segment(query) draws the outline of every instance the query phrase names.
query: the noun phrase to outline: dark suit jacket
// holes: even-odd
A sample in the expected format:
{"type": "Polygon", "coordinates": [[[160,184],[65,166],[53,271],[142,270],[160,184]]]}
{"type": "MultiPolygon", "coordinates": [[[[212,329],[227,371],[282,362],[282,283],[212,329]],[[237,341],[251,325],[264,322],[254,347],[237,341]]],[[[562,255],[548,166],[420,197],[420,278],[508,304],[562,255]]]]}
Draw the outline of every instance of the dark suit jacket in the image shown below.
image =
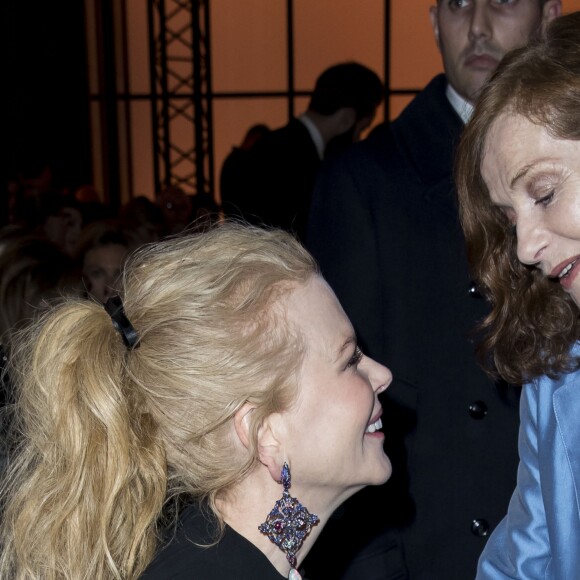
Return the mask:
{"type": "Polygon", "coordinates": [[[177,528],[168,534],[170,539],[160,550],[141,578],[141,580],[273,580],[284,580],[263,553],[251,543],[227,525],[223,537],[215,545],[216,533],[215,528],[195,505],[191,505],[181,515],[177,528]]]}
{"type": "MultiPolygon", "coordinates": [[[[394,123],[381,125],[365,140],[322,168],[314,194],[307,245],[321,264],[322,270],[354,324],[364,350],[392,369],[395,379],[385,396],[386,445],[394,464],[393,480],[380,490],[365,490],[353,503],[376,535],[379,522],[401,528],[405,559],[412,579],[472,579],[488,532],[495,527],[505,513],[514,486],[517,463],[517,389],[499,386],[488,379],[475,363],[470,332],[487,311],[486,304],[470,286],[463,239],[458,222],[452,176],[452,159],[463,124],[445,97],[446,79],[439,75],[421,92],[394,123]]],[[[364,542],[365,526],[349,531],[364,542]]],[[[373,578],[401,577],[393,569],[373,578]]],[[[315,545],[311,559],[317,558],[315,545]]]]}
{"type": "Polygon", "coordinates": [[[231,168],[222,196],[226,213],[240,215],[251,223],[266,224],[283,228],[288,231],[296,232],[303,237],[305,232],[305,225],[317,171],[320,165],[320,160],[314,144],[305,126],[296,119],[292,119],[289,124],[266,135],[256,143],[254,147],[246,153],[242,168],[236,169],[237,174],[233,176],[231,168]]]}

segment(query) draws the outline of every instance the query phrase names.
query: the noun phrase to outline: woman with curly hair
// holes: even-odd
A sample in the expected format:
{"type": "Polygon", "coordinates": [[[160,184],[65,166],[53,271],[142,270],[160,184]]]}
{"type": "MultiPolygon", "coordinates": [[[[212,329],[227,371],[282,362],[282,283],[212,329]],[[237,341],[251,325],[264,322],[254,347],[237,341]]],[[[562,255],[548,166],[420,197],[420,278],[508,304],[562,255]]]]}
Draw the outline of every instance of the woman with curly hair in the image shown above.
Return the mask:
{"type": "Polygon", "coordinates": [[[580,483],[580,319],[580,80],[580,12],[561,17],[548,25],[543,38],[506,56],[480,98],[473,117],[465,130],[458,154],[456,171],[461,217],[473,270],[493,309],[481,325],[483,340],[479,348],[483,363],[512,383],[526,383],[521,397],[520,460],[517,485],[507,515],[488,542],[479,562],[477,579],[572,579],[580,574],[580,504],[577,490],[580,483]]]}

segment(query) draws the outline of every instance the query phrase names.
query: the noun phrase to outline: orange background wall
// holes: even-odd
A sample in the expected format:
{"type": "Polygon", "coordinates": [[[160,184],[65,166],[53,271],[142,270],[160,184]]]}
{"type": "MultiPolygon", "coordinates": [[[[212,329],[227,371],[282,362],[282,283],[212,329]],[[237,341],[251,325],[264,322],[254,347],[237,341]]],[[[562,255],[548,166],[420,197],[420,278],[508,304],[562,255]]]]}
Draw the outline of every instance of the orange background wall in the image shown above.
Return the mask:
{"type": "MultiPolygon", "coordinates": [[[[284,90],[286,83],[286,51],[285,2],[262,0],[234,2],[230,0],[211,0],[213,89],[217,92],[231,90],[284,90]]],[[[370,67],[383,77],[384,68],[383,39],[385,23],[384,2],[380,0],[367,0],[356,2],[349,0],[295,0],[295,81],[297,90],[310,90],[321,71],[335,63],[348,60],[356,60],[370,67]]],[[[441,61],[433,36],[428,13],[435,0],[391,0],[391,89],[414,90],[423,88],[434,75],[442,71],[441,61]]],[[[284,100],[247,100],[221,99],[214,103],[214,130],[216,165],[217,170],[233,145],[239,144],[248,127],[261,121],[275,128],[287,122],[287,106],[284,100]]],[[[390,118],[396,117],[413,96],[393,95],[390,101],[390,118]]],[[[563,0],[564,11],[580,10],[580,0],[563,0]]],[[[297,114],[307,107],[307,98],[298,101],[297,114]]],[[[375,121],[383,120],[382,110],[375,121]]]]}
{"type": "MultiPolygon", "coordinates": [[[[216,189],[216,196],[219,200],[218,177],[223,160],[232,148],[240,143],[247,129],[253,124],[264,123],[274,128],[283,125],[288,120],[288,102],[282,97],[251,98],[227,96],[233,92],[287,91],[287,49],[286,4],[285,0],[210,0],[212,90],[219,95],[213,102],[213,125],[216,189]]],[[[340,61],[355,60],[370,67],[383,77],[385,68],[384,58],[385,0],[294,0],[294,37],[295,89],[304,91],[311,90],[318,75],[327,67],[340,61]]],[[[397,90],[420,90],[442,67],[429,22],[428,9],[436,0],[391,0],[390,86],[397,90]]],[[[136,100],[131,106],[133,159],[131,163],[133,190],[129,195],[145,194],[152,197],[151,116],[146,102],[136,100]]],[[[129,90],[136,93],[147,92],[149,85],[149,74],[147,62],[146,9],[144,0],[127,0],[129,31],[129,90]]],[[[396,117],[413,95],[393,95],[390,100],[390,118],[396,117]]],[[[563,0],[564,11],[580,10],[580,0],[563,0]]],[[[296,99],[295,113],[299,114],[306,109],[307,97],[296,99]]],[[[376,122],[383,120],[383,112],[379,111],[376,122]]]]}

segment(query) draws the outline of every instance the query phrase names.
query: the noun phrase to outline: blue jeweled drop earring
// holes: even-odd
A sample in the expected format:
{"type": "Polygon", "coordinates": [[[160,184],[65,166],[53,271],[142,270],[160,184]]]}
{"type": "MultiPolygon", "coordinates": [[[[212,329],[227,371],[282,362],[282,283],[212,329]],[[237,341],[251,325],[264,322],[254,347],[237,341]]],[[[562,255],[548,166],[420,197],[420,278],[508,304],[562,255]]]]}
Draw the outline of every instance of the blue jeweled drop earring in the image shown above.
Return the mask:
{"type": "Polygon", "coordinates": [[[301,547],[306,536],[310,533],[312,527],[320,522],[318,516],[309,512],[296,498],[292,497],[288,491],[291,485],[291,476],[288,464],[284,463],[281,473],[281,478],[280,482],[284,488],[281,499],[276,502],[274,507],[267,516],[266,521],[259,526],[259,531],[264,534],[284,552],[291,567],[288,580],[300,580],[301,576],[296,569],[296,554],[301,547]]]}

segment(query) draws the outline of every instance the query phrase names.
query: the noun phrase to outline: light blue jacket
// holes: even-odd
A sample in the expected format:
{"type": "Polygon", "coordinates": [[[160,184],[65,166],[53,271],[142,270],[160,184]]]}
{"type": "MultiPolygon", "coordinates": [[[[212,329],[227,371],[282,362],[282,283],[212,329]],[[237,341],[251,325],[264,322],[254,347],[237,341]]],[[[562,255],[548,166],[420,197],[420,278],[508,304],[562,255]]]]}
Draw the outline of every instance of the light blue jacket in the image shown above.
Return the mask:
{"type": "MultiPolygon", "coordinates": [[[[580,580],[580,507],[579,496],[580,476],[580,370],[554,381],[544,377],[524,387],[520,407],[521,425],[519,439],[520,462],[516,489],[510,503],[507,515],[491,536],[479,560],[477,580],[519,579],[517,580],[580,580]]],[[[577,344],[573,352],[580,356],[580,348],[577,344]]]]}

